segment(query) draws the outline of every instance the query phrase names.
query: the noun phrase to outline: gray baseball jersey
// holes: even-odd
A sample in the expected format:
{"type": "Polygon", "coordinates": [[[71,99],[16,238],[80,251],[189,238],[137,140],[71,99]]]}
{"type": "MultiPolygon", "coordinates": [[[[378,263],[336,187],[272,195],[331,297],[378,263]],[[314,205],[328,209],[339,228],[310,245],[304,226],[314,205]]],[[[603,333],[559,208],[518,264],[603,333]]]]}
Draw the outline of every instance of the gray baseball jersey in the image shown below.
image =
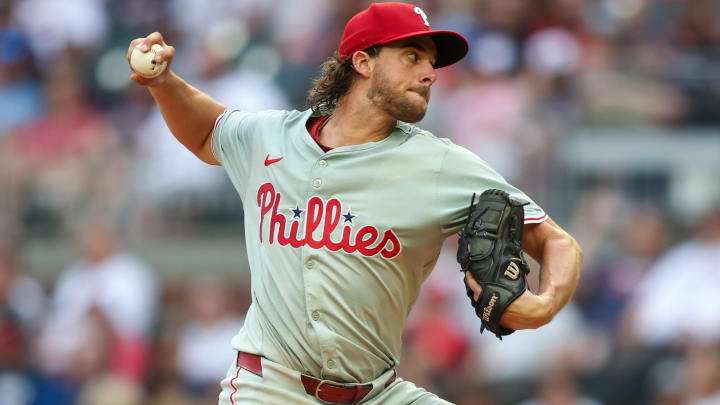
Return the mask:
{"type": "Polygon", "coordinates": [[[491,188],[505,189],[516,199],[530,204],[525,206],[526,223],[544,221],[548,215],[525,194],[507,183],[502,177],[472,152],[409,124],[399,121],[391,135],[381,141],[340,147],[324,152],[308,132],[305,126],[313,111],[267,111],[253,114],[230,109],[218,117],[212,137],[213,154],[224,167],[243,201],[245,236],[251,272],[252,303],[244,325],[232,343],[234,349],[257,354],[308,375],[345,382],[366,382],[399,363],[403,328],[423,282],[434,267],[444,239],[463,227],[472,194],[491,188]]]}

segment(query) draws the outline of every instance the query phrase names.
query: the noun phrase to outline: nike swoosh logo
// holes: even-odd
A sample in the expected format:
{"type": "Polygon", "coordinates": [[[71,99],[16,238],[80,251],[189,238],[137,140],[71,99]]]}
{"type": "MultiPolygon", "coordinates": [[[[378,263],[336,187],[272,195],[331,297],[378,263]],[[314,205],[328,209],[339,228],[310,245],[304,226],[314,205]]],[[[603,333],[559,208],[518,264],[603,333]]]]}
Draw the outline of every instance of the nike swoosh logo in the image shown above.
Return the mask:
{"type": "Polygon", "coordinates": [[[283,159],[283,157],[276,158],[274,159],[270,159],[269,154],[266,156],[265,163],[264,161],[265,166],[268,166],[279,161],[283,159]]]}

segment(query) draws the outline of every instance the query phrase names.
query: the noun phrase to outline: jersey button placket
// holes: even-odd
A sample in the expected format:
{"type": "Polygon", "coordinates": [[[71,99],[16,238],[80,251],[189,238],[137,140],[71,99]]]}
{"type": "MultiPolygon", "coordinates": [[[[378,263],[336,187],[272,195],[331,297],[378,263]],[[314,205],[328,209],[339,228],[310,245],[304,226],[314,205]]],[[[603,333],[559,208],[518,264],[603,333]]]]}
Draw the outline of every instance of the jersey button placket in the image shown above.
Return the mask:
{"type": "Polygon", "coordinates": [[[315,330],[319,343],[320,355],[323,366],[330,355],[323,353],[321,348],[326,344],[324,334],[326,329],[322,323],[321,311],[323,307],[323,301],[318,294],[318,288],[320,287],[318,270],[321,266],[321,261],[318,262],[317,251],[306,246],[302,248],[303,253],[300,266],[305,269],[302,275],[305,291],[305,302],[307,310],[306,314],[308,327],[315,330]]]}
{"type": "MultiPolygon", "coordinates": [[[[328,320],[321,312],[325,310],[327,304],[322,293],[322,271],[325,266],[321,266],[324,249],[314,250],[305,245],[304,249],[304,266],[306,270],[303,275],[306,295],[306,308],[308,308],[311,327],[315,330],[319,346],[321,359],[323,366],[329,369],[338,367],[336,360],[331,360],[334,356],[332,335],[325,324],[328,320]],[[332,362],[332,366],[328,366],[328,361],[332,362]]],[[[321,172],[329,165],[326,159],[318,159],[308,174],[309,182],[308,199],[314,196],[327,200],[329,194],[327,179],[321,172]]]]}

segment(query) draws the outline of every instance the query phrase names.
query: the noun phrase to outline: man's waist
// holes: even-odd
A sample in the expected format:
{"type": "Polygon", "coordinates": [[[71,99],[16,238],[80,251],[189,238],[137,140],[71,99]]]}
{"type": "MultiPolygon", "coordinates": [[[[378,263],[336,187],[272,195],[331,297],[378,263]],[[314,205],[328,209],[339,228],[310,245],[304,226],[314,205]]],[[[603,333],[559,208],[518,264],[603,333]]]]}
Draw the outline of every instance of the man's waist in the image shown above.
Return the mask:
{"type": "MultiPolygon", "coordinates": [[[[345,383],[336,381],[329,379],[322,379],[301,373],[294,374],[298,377],[298,387],[302,386],[306,394],[313,396],[323,401],[338,404],[356,404],[365,399],[376,395],[389,386],[396,380],[397,374],[395,368],[391,368],[386,370],[378,376],[372,380],[361,383],[345,383]]],[[[247,370],[261,377],[263,376],[263,360],[261,356],[239,351],[237,357],[237,366],[247,370]]],[[[275,363],[277,367],[285,367],[278,363],[275,363]]],[[[266,361],[265,365],[271,364],[275,362],[267,363],[266,361]]]]}
{"type": "Polygon", "coordinates": [[[394,363],[385,362],[375,356],[369,356],[366,351],[361,358],[360,353],[345,359],[353,358],[352,362],[341,359],[337,356],[331,357],[323,357],[319,351],[313,354],[303,350],[304,355],[300,356],[286,347],[281,350],[275,350],[265,345],[260,353],[262,357],[305,375],[319,379],[329,379],[339,382],[350,384],[362,383],[373,380],[390,368],[394,367],[394,363]],[[353,369],[348,369],[342,365],[346,363],[352,363],[353,369]]]}
{"type": "Polygon", "coordinates": [[[307,340],[296,339],[293,333],[282,333],[270,324],[266,329],[261,318],[252,324],[246,323],[244,326],[245,332],[238,335],[233,341],[233,348],[238,351],[257,353],[274,362],[304,374],[318,378],[322,378],[327,375],[331,375],[334,380],[350,383],[356,383],[371,380],[396,364],[392,355],[381,352],[376,348],[368,346],[362,346],[360,342],[348,342],[348,344],[325,337],[321,340],[320,348],[310,342],[319,340],[315,337],[303,335],[307,340]],[[262,336],[261,343],[250,341],[253,335],[262,336]],[[353,370],[347,370],[342,366],[347,363],[352,363],[353,370]],[[252,332],[252,328],[259,328],[256,332],[252,332]]]}

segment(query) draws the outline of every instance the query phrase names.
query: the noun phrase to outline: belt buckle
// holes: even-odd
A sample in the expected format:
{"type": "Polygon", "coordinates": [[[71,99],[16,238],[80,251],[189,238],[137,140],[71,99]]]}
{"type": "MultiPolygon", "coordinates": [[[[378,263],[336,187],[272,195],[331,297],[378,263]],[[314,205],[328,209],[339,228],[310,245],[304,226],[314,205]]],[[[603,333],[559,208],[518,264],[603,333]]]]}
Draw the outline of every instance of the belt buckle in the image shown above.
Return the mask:
{"type": "Polygon", "coordinates": [[[348,387],[344,384],[330,380],[321,380],[319,384],[317,386],[315,390],[314,396],[319,399],[328,402],[334,402],[332,401],[327,401],[326,399],[319,397],[322,393],[321,389],[323,385],[327,385],[338,388],[343,389],[348,389],[348,387]]]}

